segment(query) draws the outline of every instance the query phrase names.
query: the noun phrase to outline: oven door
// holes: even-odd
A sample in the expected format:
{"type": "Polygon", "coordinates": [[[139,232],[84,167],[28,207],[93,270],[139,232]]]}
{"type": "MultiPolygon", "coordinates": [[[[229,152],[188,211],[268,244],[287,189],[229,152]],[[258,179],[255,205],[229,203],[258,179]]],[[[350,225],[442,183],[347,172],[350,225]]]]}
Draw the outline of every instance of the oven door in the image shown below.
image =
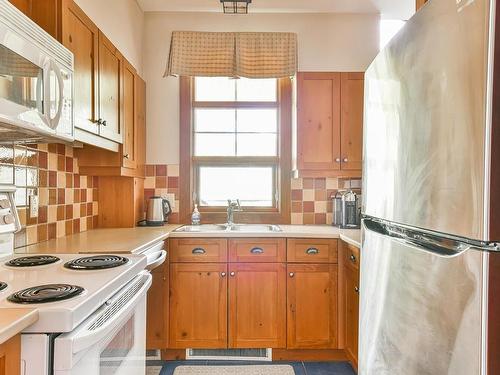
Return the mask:
{"type": "Polygon", "coordinates": [[[60,335],[55,339],[54,348],[54,375],[133,375],[145,373],[146,310],[146,293],[151,284],[151,276],[148,272],[143,271],[72,332],[60,335]]]}

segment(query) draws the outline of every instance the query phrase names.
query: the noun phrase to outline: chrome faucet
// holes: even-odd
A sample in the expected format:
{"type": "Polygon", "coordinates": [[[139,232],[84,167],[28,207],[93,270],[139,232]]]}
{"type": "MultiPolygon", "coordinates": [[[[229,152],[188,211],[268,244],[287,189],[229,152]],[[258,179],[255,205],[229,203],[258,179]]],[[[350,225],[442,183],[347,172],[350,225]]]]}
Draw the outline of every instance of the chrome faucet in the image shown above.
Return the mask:
{"type": "Polygon", "coordinates": [[[234,224],[234,212],[241,212],[242,210],[239,199],[237,199],[234,201],[230,199],[228,199],[227,216],[227,221],[226,225],[231,228],[234,224]]]}

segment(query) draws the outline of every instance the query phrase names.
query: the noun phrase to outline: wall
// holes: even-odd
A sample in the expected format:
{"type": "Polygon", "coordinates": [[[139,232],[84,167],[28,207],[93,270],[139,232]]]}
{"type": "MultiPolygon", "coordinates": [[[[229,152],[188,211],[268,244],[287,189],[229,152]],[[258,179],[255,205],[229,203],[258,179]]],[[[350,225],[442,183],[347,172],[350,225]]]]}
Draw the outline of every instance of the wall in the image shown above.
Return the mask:
{"type": "Polygon", "coordinates": [[[23,228],[21,232],[16,235],[16,247],[32,244],[50,239],[88,230],[97,226],[98,204],[98,178],[79,175],[78,164],[78,159],[73,156],[73,148],[59,144],[37,144],[39,145],[19,146],[15,147],[0,145],[0,184],[13,184],[17,186],[16,197],[16,204],[23,228]],[[39,199],[39,208],[38,217],[30,217],[27,207],[28,197],[33,194],[38,195],[39,199]]]}
{"type": "Polygon", "coordinates": [[[143,56],[142,52],[144,20],[144,15],[136,0],[74,0],[112,42],[137,70],[139,75],[143,76],[143,56]]]}
{"type": "Polygon", "coordinates": [[[379,16],[374,14],[251,14],[244,16],[229,16],[218,13],[146,13],[144,33],[144,73],[147,84],[147,163],[152,164],[179,164],[179,120],[178,79],[173,77],[162,78],[168,56],[170,39],[172,30],[217,31],[284,31],[297,33],[299,46],[299,71],[364,71],[378,52],[379,26],[379,16]]]}

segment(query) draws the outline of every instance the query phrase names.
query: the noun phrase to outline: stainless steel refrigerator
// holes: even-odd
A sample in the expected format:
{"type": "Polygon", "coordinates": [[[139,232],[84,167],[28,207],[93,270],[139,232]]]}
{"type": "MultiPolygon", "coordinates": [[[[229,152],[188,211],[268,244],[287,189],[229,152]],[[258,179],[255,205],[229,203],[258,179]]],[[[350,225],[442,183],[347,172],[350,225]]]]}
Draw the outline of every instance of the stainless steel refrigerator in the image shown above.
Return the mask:
{"type": "Polygon", "coordinates": [[[366,375],[500,375],[500,262],[499,258],[500,218],[500,1],[492,0],[430,0],[376,58],[366,73],[364,135],[362,252],[360,302],[359,374],[366,375]]]}

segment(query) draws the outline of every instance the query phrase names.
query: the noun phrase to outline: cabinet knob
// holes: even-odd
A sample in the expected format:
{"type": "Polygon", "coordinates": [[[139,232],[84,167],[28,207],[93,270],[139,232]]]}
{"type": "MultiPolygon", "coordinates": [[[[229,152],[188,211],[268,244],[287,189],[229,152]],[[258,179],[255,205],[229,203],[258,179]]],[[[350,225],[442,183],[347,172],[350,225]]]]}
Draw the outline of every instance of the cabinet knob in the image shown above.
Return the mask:
{"type": "Polygon", "coordinates": [[[340,158],[336,158],[335,161],[335,162],[340,163],[341,161],[341,159],[340,158]]]}
{"type": "Polygon", "coordinates": [[[348,158],[344,158],[343,161],[345,163],[349,162],[348,161],[348,158]]]}
{"type": "Polygon", "coordinates": [[[226,272],[221,272],[221,277],[225,277],[226,276],[226,272]]]}
{"type": "Polygon", "coordinates": [[[359,293],[359,289],[356,285],[356,287],[354,287],[354,291],[357,293],[359,293]]]}
{"type": "Polygon", "coordinates": [[[350,260],[354,263],[356,263],[356,256],[353,254],[350,255],[350,260]]]}
{"type": "Polygon", "coordinates": [[[311,247],[306,250],[306,254],[311,255],[315,255],[319,254],[319,250],[317,248],[311,247]]]}
{"type": "Polygon", "coordinates": [[[233,271],[231,273],[230,271],[230,276],[234,277],[236,273],[233,271]]]}
{"type": "Polygon", "coordinates": [[[289,275],[292,279],[294,276],[294,272],[290,272],[289,275]]]}
{"type": "Polygon", "coordinates": [[[192,254],[197,255],[205,254],[207,252],[202,248],[195,248],[192,250],[192,254]]]}
{"type": "Polygon", "coordinates": [[[129,159],[129,154],[128,153],[123,156],[125,159],[129,159]]]}
{"type": "Polygon", "coordinates": [[[253,254],[260,254],[264,253],[264,250],[262,248],[256,247],[254,248],[253,248],[249,251],[253,254]]]}

